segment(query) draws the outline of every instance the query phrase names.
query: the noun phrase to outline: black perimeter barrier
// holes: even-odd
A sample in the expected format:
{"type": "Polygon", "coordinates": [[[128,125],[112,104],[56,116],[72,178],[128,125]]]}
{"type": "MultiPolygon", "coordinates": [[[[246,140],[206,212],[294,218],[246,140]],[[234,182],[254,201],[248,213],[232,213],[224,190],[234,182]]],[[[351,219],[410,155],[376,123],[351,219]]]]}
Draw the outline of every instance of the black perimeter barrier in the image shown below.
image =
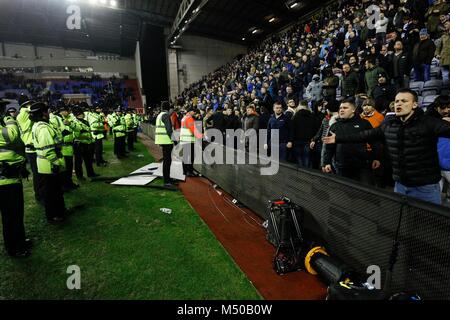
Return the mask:
{"type": "MultiPolygon", "coordinates": [[[[450,212],[448,208],[405,197],[373,187],[357,184],[350,180],[312,170],[299,169],[287,163],[280,163],[278,174],[271,176],[261,176],[260,171],[261,165],[205,165],[195,165],[195,169],[246,206],[250,208],[263,218],[268,219],[267,206],[269,200],[285,195],[305,209],[304,228],[324,245],[328,252],[359,272],[364,274],[369,266],[379,266],[381,273],[381,283],[383,289],[393,253],[397,252],[395,265],[390,273],[390,289],[392,293],[415,291],[424,299],[450,299],[450,212]]],[[[152,138],[153,126],[144,123],[142,130],[152,138]]],[[[233,152],[236,159],[236,150],[218,145],[225,152],[233,152]]]]}

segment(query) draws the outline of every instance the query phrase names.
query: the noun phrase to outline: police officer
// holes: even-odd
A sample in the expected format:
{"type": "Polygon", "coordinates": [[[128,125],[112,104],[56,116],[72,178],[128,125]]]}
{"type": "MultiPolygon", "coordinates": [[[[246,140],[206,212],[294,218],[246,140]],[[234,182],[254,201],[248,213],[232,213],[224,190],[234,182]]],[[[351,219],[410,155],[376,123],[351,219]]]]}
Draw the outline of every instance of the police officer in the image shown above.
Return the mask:
{"type": "Polygon", "coordinates": [[[49,117],[48,106],[42,102],[35,102],[29,107],[30,118],[34,123],[32,129],[32,139],[34,147],[36,151],[36,157],[37,167],[40,185],[40,194],[43,200],[45,208],[45,212],[48,222],[53,223],[60,223],[64,221],[67,215],[67,211],[65,205],[62,187],[59,174],[65,170],[65,162],[64,157],[61,152],[62,142],[53,126],[49,122],[49,117]]]}
{"type": "Polygon", "coordinates": [[[138,129],[140,125],[140,116],[136,113],[136,109],[132,109],[133,124],[134,132],[134,142],[137,142],[137,139],[138,129]]]}
{"type": "Polygon", "coordinates": [[[113,125],[112,124],[113,129],[114,139],[114,152],[119,159],[126,157],[126,147],[125,143],[126,133],[126,125],[125,120],[123,116],[121,107],[118,107],[112,119],[113,125]]]}
{"type": "Polygon", "coordinates": [[[93,143],[94,143],[89,124],[84,118],[86,113],[78,106],[74,106],[72,110],[75,117],[74,121],[76,125],[74,133],[74,144],[75,166],[75,170],[78,181],[86,180],[83,175],[83,170],[82,166],[84,161],[86,170],[87,176],[91,178],[100,176],[94,172],[93,165],[93,143]]]}
{"type": "Polygon", "coordinates": [[[172,136],[173,130],[169,114],[170,105],[168,101],[164,101],[161,105],[162,112],[158,116],[156,120],[155,135],[155,144],[162,146],[163,156],[163,169],[164,187],[173,187],[174,181],[170,177],[170,171],[172,160],[172,155],[173,145],[172,136]]]}
{"type": "MultiPolygon", "coordinates": [[[[34,148],[32,137],[32,127],[34,123],[29,118],[30,107],[35,101],[26,101],[20,105],[19,113],[16,120],[20,131],[20,137],[25,145],[25,155],[31,169],[33,177],[33,187],[36,201],[40,202],[43,200],[40,198],[39,185],[39,177],[37,167],[36,156],[36,152],[34,148]]],[[[21,96],[21,101],[25,100],[25,96],[21,96]]]]}
{"type": "Polygon", "coordinates": [[[96,164],[98,167],[102,166],[106,166],[107,162],[103,158],[103,140],[105,136],[104,133],[104,118],[100,104],[94,104],[95,112],[90,113],[88,120],[94,142],[94,149],[96,164]]]}
{"type": "Polygon", "coordinates": [[[62,102],[58,104],[58,109],[54,113],[50,114],[50,122],[56,130],[60,133],[60,137],[63,142],[61,152],[64,157],[66,166],[66,170],[61,173],[62,184],[65,191],[69,191],[75,189],[79,187],[79,185],[75,184],[72,179],[74,148],[73,150],[74,138],[74,131],[76,128],[76,123],[74,117],[70,112],[70,108],[62,102]]]}
{"type": "Polygon", "coordinates": [[[9,103],[0,99],[0,200],[0,211],[2,216],[3,234],[5,248],[8,254],[13,257],[25,257],[30,255],[31,240],[26,239],[23,219],[24,217],[24,199],[23,188],[21,178],[28,176],[25,165],[25,158],[23,155],[23,145],[20,139],[19,130],[16,122],[12,117],[4,116],[5,106],[9,103]]]}
{"type": "Polygon", "coordinates": [[[127,141],[128,151],[134,151],[134,121],[132,113],[130,108],[128,108],[125,117],[124,116],[126,127],[126,131],[127,141]]]}

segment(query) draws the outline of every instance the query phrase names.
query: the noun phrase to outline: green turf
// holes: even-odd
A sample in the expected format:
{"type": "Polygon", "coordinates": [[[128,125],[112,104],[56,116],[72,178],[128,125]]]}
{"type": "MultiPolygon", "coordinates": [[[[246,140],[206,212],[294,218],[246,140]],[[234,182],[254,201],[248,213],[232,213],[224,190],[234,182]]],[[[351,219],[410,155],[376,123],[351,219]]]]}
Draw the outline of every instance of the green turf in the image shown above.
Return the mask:
{"type": "MultiPolygon", "coordinates": [[[[47,225],[42,208],[34,204],[31,184],[27,181],[24,186],[25,194],[25,225],[28,236],[32,238],[35,244],[31,258],[17,260],[0,253],[0,299],[261,299],[260,295],[230,257],[205,224],[179,192],[133,187],[117,187],[101,182],[83,182],[82,188],[66,195],[66,205],[70,207],[80,205],[85,206],[75,213],[64,226],[47,225]],[[81,270],[81,290],[67,290],[66,281],[69,276],[66,272],[69,265],[78,265],[81,270]],[[173,208],[173,213],[169,215],[158,211],[163,207],[173,208]]],[[[103,176],[118,176],[129,173],[149,163],[153,160],[142,144],[137,144],[137,151],[132,153],[130,158],[120,162],[111,156],[111,145],[108,141],[105,146],[106,156],[111,166],[95,170],[103,176]]],[[[0,248],[3,249],[3,240],[0,239],[0,248]]]]}

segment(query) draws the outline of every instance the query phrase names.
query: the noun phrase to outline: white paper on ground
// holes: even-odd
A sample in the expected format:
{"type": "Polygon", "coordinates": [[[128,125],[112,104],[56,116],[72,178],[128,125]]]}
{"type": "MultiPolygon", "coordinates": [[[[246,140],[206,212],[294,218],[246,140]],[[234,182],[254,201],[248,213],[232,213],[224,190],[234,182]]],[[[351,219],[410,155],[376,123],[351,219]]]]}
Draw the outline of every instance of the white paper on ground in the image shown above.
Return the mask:
{"type": "MultiPolygon", "coordinates": [[[[154,163],[147,165],[133,172],[132,174],[141,173],[149,173],[153,175],[158,177],[162,177],[163,176],[162,167],[162,163],[154,163]]],[[[178,161],[173,161],[171,167],[171,171],[170,175],[172,179],[180,180],[181,181],[185,181],[186,178],[184,174],[183,176],[183,171],[182,162],[178,161]]]]}
{"type": "Polygon", "coordinates": [[[110,184],[112,184],[112,185],[133,186],[144,186],[150,183],[158,177],[149,175],[144,175],[142,176],[137,176],[125,177],[118,180],[110,184]]]}
{"type": "MultiPolygon", "coordinates": [[[[183,173],[183,171],[182,162],[176,161],[172,161],[171,169],[170,174],[171,178],[176,180],[185,181],[186,177],[183,173]]],[[[157,170],[153,171],[153,175],[155,175],[159,177],[163,177],[162,166],[162,164],[159,164],[159,166],[157,170]]]]}

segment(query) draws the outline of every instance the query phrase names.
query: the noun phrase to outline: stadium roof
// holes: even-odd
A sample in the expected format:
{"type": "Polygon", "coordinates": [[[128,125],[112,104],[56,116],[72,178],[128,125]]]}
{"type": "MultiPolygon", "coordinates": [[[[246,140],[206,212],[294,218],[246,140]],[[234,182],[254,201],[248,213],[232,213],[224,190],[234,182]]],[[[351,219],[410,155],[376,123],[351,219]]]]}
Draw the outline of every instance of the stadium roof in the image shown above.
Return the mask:
{"type": "MultiPolygon", "coordinates": [[[[135,43],[140,37],[142,23],[166,27],[168,31],[174,24],[183,0],[13,0],[15,1],[0,1],[0,41],[30,43],[37,45],[55,46],[113,53],[128,57],[134,53],[135,43]],[[72,12],[68,9],[72,5],[80,7],[80,29],[68,30],[67,21],[72,12]]],[[[222,40],[248,44],[280,29],[315,8],[318,4],[312,0],[295,1],[253,0],[187,0],[193,3],[192,9],[201,5],[201,9],[187,26],[186,33],[206,36],[222,40]]]]}

